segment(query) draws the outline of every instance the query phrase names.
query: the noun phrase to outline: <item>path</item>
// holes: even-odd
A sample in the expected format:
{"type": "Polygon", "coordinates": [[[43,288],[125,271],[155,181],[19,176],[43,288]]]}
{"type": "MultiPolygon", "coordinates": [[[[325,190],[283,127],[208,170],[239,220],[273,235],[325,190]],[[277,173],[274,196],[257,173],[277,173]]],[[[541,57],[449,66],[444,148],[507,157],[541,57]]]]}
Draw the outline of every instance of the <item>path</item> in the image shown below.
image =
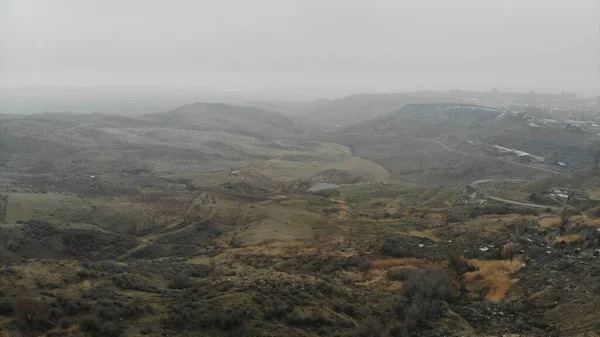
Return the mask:
{"type": "MultiPolygon", "coordinates": [[[[181,221],[189,210],[197,198],[203,195],[203,192],[200,192],[193,197],[192,197],[184,211],[167,226],[163,228],[161,233],[155,234],[149,234],[138,238],[136,238],[142,242],[137,246],[131,249],[120,255],[117,259],[121,260],[126,258],[132,254],[148,246],[152,243],[159,239],[168,235],[176,234],[185,230],[195,225],[195,223],[191,222],[187,225],[177,229],[171,230],[181,224],[181,221]]],[[[211,206],[207,219],[212,219],[215,214],[215,210],[213,206],[211,206]]]]}

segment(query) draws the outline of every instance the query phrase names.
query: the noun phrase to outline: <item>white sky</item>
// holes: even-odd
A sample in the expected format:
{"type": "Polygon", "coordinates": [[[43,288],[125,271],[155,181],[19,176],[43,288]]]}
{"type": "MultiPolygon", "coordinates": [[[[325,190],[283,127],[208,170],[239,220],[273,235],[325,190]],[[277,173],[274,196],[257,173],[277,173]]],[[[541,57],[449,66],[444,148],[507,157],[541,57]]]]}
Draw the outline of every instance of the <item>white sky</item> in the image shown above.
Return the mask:
{"type": "Polygon", "coordinates": [[[414,91],[419,83],[422,89],[446,89],[491,90],[492,86],[504,91],[576,91],[583,94],[597,94],[600,90],[600,18],[598,0],[297,0],[117,0],[0,0],[0,86],[170,86],[273,90],[314,89],[338,91],[414,91]]]}

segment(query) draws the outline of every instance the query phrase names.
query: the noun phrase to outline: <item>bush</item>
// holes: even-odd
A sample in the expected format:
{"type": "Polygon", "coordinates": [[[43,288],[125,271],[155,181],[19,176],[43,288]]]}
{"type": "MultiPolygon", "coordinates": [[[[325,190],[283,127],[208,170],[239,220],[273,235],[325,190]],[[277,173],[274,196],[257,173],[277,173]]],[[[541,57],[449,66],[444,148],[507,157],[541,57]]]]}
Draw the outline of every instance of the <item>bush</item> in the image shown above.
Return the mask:
{"type": "Polygon", "coordinates": [[[242,242],[238,239],[233,238],[229,241],[229,245],[233,248],[238,248],[242,247],[242,242]]]}
{"type": "Polygon", "coordinates": [[[113,283],[121,289],[126,290],[134,290],[146,292],[156,293],[160,292],[156,287],[145,281],[133,276],[129,274],[122,274],[113,277],[113,283]]]}
{"type": "Polygon", "coordinates": [[[1,300],[0,298],[0,315],[9,316],[13,315],[14,311],[14,305],[12,301],[10,299],[6,298],[2,298],[1,300]]]}
{"type": "Polygon", "coordinates": [[[460,249],[457,248],[450,251],[448,255],[449,263],[450,261],[450,266],[455,273],[460,276],[468,272],[477,270],[477,267],[473,265],[463,258],[460,254],[460,249]]]}
{"type": "Polygon", "coordinates": [[[59,324],[58,324],[61,329],[65,329],[69,328],[72,324],[72,322],[70,318],[66,317],[59,319],[59,324]]]}
{"type": "Polygon", "coordinates": [[[360,324],[359,324],[355,332],[355,337],[378,337],[383,336],[383,331],[382,326],[380,321],[375,318],[369,318],[360,324]]]}
{"type": "Polygon", "coordinates": [[[373,267],[372,261],[369,259],[365,257],[362,257],[358,262],[358,263],[357,267],[359,271],[365,272],[369,270],[373,267]]]}
{"type": "Polygon", "coordinates": [[[388,280],[395,281],[405,281],[412,275],[416,272],[418,272],[418,270],[414,268],[393,268],[388,270],[387,275],[388,280]]]}
{"type": "Polygon", "coordinates": [[[121,300],[101,300],[96,303],[97,315],[101,318],[106,320],[110,320],[123,319],[137,316],[144,313],[148,311],[148,307],[142,304],[141,300],[137,299],[133,300],[121,300]]]}
{"type": "Polygon", "coordinates": [[[98,336],[109,337],[119,337],[122,333],[122,328],[116,324],[112,322],[103,322],[100,327],[100,334],[98,334],[98,336]]]}
{"type": "Polygon", "coordinates": [[[411,275],[404,285],[404,293],[408,301],[408,305],[405,309],[403,314],[406,327],[410,330],[422,325],[428,321],[439,318],[443,314],[445,306],[444,301],[453,301],[454,295],[454,291],[451,281],[440,270],[434,269],[428,269],[411,275]]]}
{"type": "Polygon", "coordinates": [[[89,304],[79,300],[63,297],[61,296],[56,299],[56,301],[58,304],[66,314],[71,316],[85,312],[87,312],[90,308],[89,304]]]}
{"type": "Polygon", "coordinates": [[[55,324],[51,320],[50,315],[51,311],[48,305],[41,301],[30,299],[20,299],[15,304],[16,322],[20,330],[26,332],[42,332],[53,328],[55,324]]]}
{"type": "Polygon", "coordinates": [[[86,332],[91,332],[100,331],[101,323],[100,319],[96,316],[92,315],[88,315],[88,316],[83,317],[81,324],[81,329],[86,332]]]}
{"type": "Polygon", "coordinates": [[[183,289],[188,288],[193,284],[189,277],[186,275],[181,274],[177,275],[169,282],[168,287],[172,289],[183,289]]]}

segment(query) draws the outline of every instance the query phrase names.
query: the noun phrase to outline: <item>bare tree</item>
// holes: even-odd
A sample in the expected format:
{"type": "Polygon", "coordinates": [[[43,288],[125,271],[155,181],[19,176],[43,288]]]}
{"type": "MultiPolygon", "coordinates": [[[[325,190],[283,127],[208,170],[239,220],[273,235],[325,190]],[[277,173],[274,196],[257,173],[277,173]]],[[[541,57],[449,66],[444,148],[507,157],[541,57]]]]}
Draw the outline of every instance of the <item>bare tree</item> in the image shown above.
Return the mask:
{"type": "Polygon", "coordinates": [[[0,195],[0,223],[6,223],[6,214],[8,202],[8,196],[1,194],[0,195]]]}
{"type": "Polygon", "coordinates": [[[560,225],[560,230],[561,234],[566,232],[567,226],[568,226],[570,221],[570,217],[568,213],[567,209],[563,209],[560,216],[561,220],[560,225]]]}

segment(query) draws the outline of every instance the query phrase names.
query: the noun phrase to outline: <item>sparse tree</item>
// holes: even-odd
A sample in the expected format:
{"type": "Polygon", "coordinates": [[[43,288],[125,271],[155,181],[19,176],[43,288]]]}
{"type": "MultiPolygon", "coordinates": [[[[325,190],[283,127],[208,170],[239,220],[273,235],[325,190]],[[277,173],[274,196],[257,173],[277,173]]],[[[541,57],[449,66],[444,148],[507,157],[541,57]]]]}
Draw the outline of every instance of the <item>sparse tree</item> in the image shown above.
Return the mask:
{"type": "Polygon", "coordinates": [[[6,223],[6,214],[8,203],[8,198],[6,195],[0,194],[0,223],[6,223]]]}
{"type": "Polygon", "coordinates": [[[561,213],[560,232],[561,234],[566,232],[567,227],[569,223],[570,218],[568,213],[567,209],[563,209],[563,210],[561,213]]]}

